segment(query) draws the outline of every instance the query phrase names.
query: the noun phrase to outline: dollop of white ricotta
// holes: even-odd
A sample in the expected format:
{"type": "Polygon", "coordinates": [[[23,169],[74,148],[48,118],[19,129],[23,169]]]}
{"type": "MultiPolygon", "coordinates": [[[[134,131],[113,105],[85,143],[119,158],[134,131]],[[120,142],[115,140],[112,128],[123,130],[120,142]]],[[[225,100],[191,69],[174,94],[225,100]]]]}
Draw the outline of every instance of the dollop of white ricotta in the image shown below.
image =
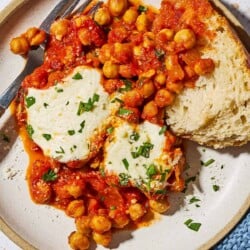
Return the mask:
{"type": "Polygon", "coordinates": [[[101,84],[101,74],[98,70],[81,66],[83,67],[76,67],[73,72],[54,86],[44,89],[29,88],[25,100],[26,104],[28,131],[34,142],[40,146],[46,156],[52,157],[60,162],[64,163],[76,160],[83,160],[87,158],[90,152],[90,145],[92,138],[104,128],[111,111],[111,106],[108,93],[105,92],[101,84]]]}
{"type": "Polygon", "coordinates": [[[170,173],[172,168],[178,163],[182,155],[176,155],[174,157],[170,153],[166,151],[166,142],[167,138],[165,134],[161,132],[161,127],[146,121],[137,125],[130,124],[124,121],[116,122],[116,124],[110,138],[105,144],[104,151],[105,156],[104,158],[103,167],[108,174],[113,174],[119,176],[121,184],[126,184],[127,180],[133,185],[149,192],[154,192],[165,188],[167,184],[167,178],[170,173]]]}

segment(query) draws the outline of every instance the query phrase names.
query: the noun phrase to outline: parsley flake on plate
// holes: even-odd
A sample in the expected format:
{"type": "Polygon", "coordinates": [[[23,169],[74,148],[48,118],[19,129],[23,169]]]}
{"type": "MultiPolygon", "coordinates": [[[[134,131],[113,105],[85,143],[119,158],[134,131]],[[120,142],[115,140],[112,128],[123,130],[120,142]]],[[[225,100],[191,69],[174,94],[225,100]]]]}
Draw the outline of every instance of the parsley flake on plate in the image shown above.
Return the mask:
{"type": "Polygon", "coordinates": [[[57,174],[51,169],[49,170],[47,170],[49,171],[45,173],[42,177],[42,179],[46,182],[51,182],[56,180],[57,178],[57,174]]]}
{"type": "Polygon", "coordinates": [[[183,223],[190,229],[197,232],[197,230],[198,232],[202,224],[198,222],[193,222],[193,220],[191,219],[189,219],[183,223]]]}
{"type": "Polygon", "coordinates": [[[30,96],[25,98],[26,106],[28,108],[35,104],[36,100],[33,96],[30,96]]]}
{"type": "Polygon", "coordinates": [[[82,75],[78,72],[72,77],[72,79],[77,80],[83,79],[82,75]]]}

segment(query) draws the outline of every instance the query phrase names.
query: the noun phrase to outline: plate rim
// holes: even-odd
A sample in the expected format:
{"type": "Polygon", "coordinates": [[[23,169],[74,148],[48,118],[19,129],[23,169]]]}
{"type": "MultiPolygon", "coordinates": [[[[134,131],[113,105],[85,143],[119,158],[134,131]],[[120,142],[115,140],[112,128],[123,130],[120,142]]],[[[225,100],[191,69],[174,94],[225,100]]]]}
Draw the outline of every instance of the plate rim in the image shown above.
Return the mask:
{"type": "MultiPolygon", "coordinates": [[[[205,250],[209,249],[214,246],[218,243],[237,225],[247,212],[250,206],[250,193],[245,201],[241,206],[234,216],[232,216],[231,220],[213,237],[199,247],[198,250],[205,250]]],[[[36,250],[36,248],[16,232],[9,224],[5,222],[5,221],[0,214],[0,230],[13,242],[22,249],[32,250],[36,250]]],[[[0,12],[0,27],[7,21],[8,17],[13,14],[27,2],[31,0],[11,0],[0,12]]],[[[243,29],[242,25],[226,6],[219,0],[208,0],[211,2],[223,12],[225,17],[235,25],[243,29]]]]}

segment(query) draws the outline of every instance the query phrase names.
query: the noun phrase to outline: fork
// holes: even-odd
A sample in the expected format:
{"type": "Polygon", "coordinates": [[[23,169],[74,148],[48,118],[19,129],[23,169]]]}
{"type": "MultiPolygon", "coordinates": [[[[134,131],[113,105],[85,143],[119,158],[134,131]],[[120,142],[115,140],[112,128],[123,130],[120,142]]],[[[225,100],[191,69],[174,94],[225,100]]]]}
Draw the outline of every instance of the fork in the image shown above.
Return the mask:
{"type": "MultiPolygon", "coordinates": [[[[37,49],[31,50],[28,52],[28,56],[23,70],[17,77],[9,86],[0,96],[0,119],[16,95],[20,87],[21,83],[25,76],[31,73],[36,67],[40,66],[43,62],[43,58],[44,54],[45,44],[41,44],[37,49]]],[[[61,0],[54,8],[41,24],[39,28],[44,30],[48,35],[51,24],[58,17],[62,18],[66,17],[73,13],[74,14],[81,12],[93,1],[91,0],[87,0],[83,3],[73,12],[73,11],[80,0],[61,0]]]]}

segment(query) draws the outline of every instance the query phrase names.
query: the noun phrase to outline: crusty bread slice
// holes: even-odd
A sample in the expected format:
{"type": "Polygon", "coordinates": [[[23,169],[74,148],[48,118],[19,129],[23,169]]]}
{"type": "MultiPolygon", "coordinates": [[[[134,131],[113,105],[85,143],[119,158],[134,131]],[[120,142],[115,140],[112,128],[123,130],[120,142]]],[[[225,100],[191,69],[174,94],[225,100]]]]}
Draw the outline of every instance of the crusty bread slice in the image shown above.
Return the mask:
{"type": "Polygon", "coordinates": [[[214,11],[214,15],[208,20],[204,20],[208,28],[216,32],[216,37],[212,40],[210,44],[201,50],[203,57],[213,59],[216,65],[215,71],[211,74],[206,76],[202,76],[197,80],[195,89],[185,89],[176,99],[173,105],[167,109],[167,122],[175,133],[179,136],[193,140],[203,145],[211,146],[215,148],[221,148],[245,144],[250,140],[250,71],[247,59],[247,54],[239,40],[231,29],[226,19],[214,11]]]}

